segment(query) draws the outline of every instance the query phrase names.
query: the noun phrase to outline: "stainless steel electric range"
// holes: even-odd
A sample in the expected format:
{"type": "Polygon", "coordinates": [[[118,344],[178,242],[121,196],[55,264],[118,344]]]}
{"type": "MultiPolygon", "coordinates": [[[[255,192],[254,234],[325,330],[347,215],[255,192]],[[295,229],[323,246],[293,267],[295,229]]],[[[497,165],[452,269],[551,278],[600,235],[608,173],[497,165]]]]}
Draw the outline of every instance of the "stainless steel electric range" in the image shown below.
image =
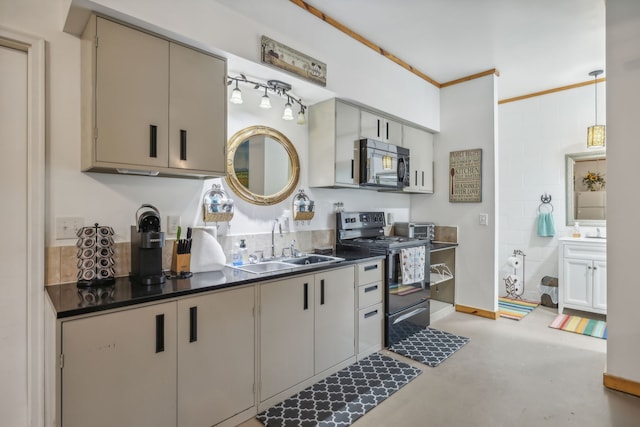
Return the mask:
{"type": "Polygon", "coordinates": [[[414,333],[427,327],[430,322],[430,286],[429,282],[430,248],[429,241],[408,237],[384,235],[385,217],[384,212],[338,212],[336,216],[336,247],[338,251],[355,251],[372,255],[385,255],[385,346],[388,347],[414,333]]]}

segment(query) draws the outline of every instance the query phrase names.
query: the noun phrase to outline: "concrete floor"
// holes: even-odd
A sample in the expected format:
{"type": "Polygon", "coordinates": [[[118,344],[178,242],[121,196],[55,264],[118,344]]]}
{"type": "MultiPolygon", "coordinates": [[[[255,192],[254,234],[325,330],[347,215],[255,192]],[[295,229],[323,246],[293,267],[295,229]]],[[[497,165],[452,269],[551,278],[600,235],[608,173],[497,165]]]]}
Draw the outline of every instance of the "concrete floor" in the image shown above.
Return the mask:
{"type": "MultiPolygon", "coordinates": [[[[438,367],[431,368],[388,352],[383,353],[403,360],[424,370],[421,375],[353,424],[354,427],[377,426],[469,426],[480,427],[512,426],[527,427],[531,426],[630,427],[640,426],[640,398],[609,390],[602,385],[606,356],[606,341],[595,338],[552,329],[548,327],[557,314],[556,310],[540,306],[521,321],[506,319],[491,320],[460,313],[453,313],[433,323],[431,327],[471,338],[470,342],[438,367]]],[[[257,420],[249,420],[242,427],[262,426],[257,420]]]]}

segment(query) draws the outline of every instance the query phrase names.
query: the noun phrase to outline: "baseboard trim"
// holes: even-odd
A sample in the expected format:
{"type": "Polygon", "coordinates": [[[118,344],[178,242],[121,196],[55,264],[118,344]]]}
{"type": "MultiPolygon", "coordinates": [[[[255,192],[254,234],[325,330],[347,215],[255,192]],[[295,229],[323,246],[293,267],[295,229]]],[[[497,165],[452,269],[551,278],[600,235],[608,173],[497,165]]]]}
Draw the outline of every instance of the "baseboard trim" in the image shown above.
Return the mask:
{"type": "Polygon", "coordinates": [[[640,397],[640,382],[638,382],[604,373],[603,376],[603,382],[604,386],[610,389],[623,392],[629,394],[640,397]]]}
{"type": "Polygon", "coordinates": [[[499,318],[499,312],[495,312],[487,310],[461,305],[456,305],[455,307],[456,311],[468,314],[471,314],[490,319],[495,320],[499,318]]]}

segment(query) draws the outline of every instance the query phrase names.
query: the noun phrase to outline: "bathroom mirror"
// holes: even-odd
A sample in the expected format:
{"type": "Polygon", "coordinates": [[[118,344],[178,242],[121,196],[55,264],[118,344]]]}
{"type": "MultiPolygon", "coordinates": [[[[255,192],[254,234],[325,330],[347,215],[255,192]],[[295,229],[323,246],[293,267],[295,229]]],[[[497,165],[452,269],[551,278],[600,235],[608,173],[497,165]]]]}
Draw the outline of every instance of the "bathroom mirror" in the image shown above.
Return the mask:
{"type": "Polygon", "coordinates": [[[606,180],[607,164],[605,151],[600,150],[587,152],[570,154],[566,154],[566,208],[567,226],[573,225],[576,221],[585,226],[606,227],[606,180]]]}
{"type": "Polygon", "coordinates": [[[253,204],[270,205],[280,202],[288,197],[298,185],[300,164],[298,156],[294,146],[287,137],[275,129],[265,126],[250,126],[239,131],[230,138],[227,145],[227,173],[226,180],[231,189],[244,200],[253,204]]]}

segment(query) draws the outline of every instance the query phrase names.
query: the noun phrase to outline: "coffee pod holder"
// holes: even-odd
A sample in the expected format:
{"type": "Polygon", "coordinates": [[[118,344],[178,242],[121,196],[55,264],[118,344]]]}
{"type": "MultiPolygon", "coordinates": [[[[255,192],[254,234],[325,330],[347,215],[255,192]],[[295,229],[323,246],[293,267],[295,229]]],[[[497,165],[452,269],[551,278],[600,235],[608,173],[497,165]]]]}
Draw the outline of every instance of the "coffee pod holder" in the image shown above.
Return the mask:
{"type": "Polygon", "coordinates": [[[213,184],[211,189],[204,194],[202,207],[203,211],[203,220],[205,223],[210,222],[228,222],[233,218],[234,212],[234,204],[233,200],[228,198],[220,184],[213,184]]]}
{"type": "Polygon", "coordinates": [[[83,227],[76,232],[78,239],[76,245],[78,248],[77,256],[78,260],[77,287],[103,286],[110,285],[115,283],[114,255],[114,242],[113,238],[114,232],[113,228],[96,224],[91,227],[83,227]]]}
{"type": "Polygon", "coordinates": [[[293,201],[293,219],[296,221],[307,221],[313,219],[315,211],[315,203],[305,194],[303,189],[300,189],[298,193],[294,196],[293,201]]]}

